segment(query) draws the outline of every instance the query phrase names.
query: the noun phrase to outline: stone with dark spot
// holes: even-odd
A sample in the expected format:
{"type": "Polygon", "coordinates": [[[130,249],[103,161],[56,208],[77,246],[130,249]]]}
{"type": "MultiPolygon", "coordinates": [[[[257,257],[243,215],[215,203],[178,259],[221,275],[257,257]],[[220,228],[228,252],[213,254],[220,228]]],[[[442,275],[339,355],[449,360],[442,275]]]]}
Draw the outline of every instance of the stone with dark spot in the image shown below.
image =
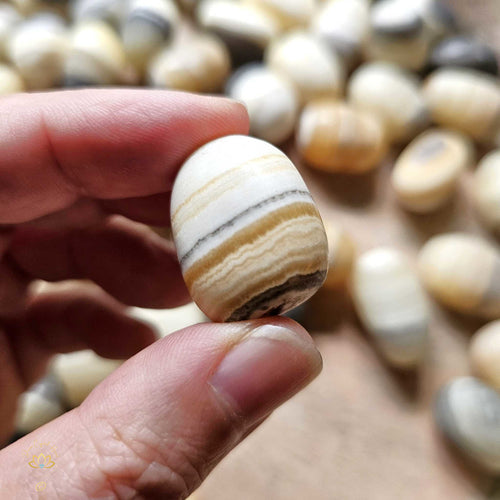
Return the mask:
{"type": "Polygon", "coordinates": [[[443,434],[467,457],[487,470],[496,473],[500,472],[500,395],[494,390],[479,380],[473,377],[459,377],[441,389],[437,397],[434,410],[436,423],[443,434]]]}
{"type": "Polygon", "coordinates": [[[422,33],[424,26],[423,20],[415,9],[411,8],[404,2],[400,0],[385,0],[380,2],[372,9],[371,18],[371,28],[376,34],[389,37],[400,38],[413,38],[418,36],[422,33]]]}
{"type": "Polygon", "coordinates": [[[432,71],[440,67],[447,66],[451,66],[467,68],[477,70],[495,75],[499,73],[497,56],[493,50],[488,46],[477,40],[466,36],[454,36],[445,39],[436,46],[432,51],[429,60],[428,67],[428,71],[432,71]]]}

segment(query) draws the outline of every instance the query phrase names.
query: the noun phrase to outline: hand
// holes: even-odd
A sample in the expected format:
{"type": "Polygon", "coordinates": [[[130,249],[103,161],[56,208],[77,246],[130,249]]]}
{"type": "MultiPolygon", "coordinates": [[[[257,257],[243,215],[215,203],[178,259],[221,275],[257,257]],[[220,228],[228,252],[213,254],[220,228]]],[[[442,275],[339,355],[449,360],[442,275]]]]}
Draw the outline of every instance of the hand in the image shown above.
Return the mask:
{"type": "Polygon", "coordinates": [[[0,439],[5,441],[11,434],[17,396],[40,377],[53,353],[89,348],[106,357],[132,357],[92,392],[82,405],[0,451],[0,498],[38,498],[35,476],[25,460],[25,452],[32,442],[49,442],[58,449],[57,464],[47,477],[44,498],[84,499],[93,498],[184,498],[195,489],[222,457],[251,432],[280,404],[313,379],[321,369],[321,359],[306,331],[290,320],[278,318],[229,324],[202,324],[183,330],[154,343],[154,334],[147,326],[124,315],[124,304],[160,308],[179,306],[189,300],[173,248],[144,225],[169,225],[169,195],[177,170],[188,155],[203,144],[221,135],[247,132],[248,122],[243,107],[229,100],[160,91],[122,90],[95,90],[13,96],[0,100],[0,250],[0,439]],[[38,278],[53,281],[77,278],[88,280],[88,284],[35,295],[29,293],[28,283],[38,278]]]}

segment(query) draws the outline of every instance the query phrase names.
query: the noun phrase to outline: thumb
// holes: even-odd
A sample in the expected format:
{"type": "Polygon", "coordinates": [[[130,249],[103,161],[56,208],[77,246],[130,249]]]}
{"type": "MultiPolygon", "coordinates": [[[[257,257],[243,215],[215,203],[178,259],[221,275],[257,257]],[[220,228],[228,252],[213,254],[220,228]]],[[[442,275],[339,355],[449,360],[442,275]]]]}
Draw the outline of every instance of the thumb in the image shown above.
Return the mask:
{"type": "Polygon", "coordinates": [[[195,489],[218,462],[274,409],[313,379],[321,370],[321,358],[308,334],[292,320],[277,318],[228,324],[200,324],[180,331],[155,343],[126,362],[92,392],[82,405],[6,448],[0,454],[0,470],[10,470],[2,479],[2,490],[8,498],[31,498],[42,486],[44,498],[107,498],[184,499],[195,489]],[[38,467],[40,451],[44,447],[43,467],[38,467]],[[48,454],[54,465],[44,462],[48,454]]]}

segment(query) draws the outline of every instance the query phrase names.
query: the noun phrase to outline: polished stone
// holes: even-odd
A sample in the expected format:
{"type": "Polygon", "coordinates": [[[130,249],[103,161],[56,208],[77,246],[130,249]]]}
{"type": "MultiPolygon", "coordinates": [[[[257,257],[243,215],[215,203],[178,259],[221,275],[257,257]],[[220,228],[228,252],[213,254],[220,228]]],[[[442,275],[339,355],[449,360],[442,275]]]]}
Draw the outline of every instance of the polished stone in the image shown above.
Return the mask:
{"type": "Polygon", "coordinates": [[[382,355],[388,363],[400,368],[413,368],[422,361],[426,350],[428,326],[430,316],[427,300],[417,277],[401,253],[393,249],[384,247],[371,250],[361,255],[355,263],[352,279],[352,294],[358,315],[367,331],[374,339],[382,355]]]}
{"type": "Polygon", "coordinates": [[[485,72],[498,76],[498,61],[496,53],[488,46],[476,40],[466,36],[454,36],[441,41],[431,52],[428,64],[428,70],[431,71],[440,67],[453,66],[462,67],[485,72]]]}
{"type": "Polygon", "coordinates": [[[391,182],[400,204],[410,211],[418,213],[427,213],[435,211],[445,205],[452,197],[456,191],[458,182],[465,169],[472,165],[474,156],[472,142],[461,134],[443,129],[432,129],[421,134],[410,143],[397,159],[391,177],[391,182]]]}
{"type": "Polygon", "coordinates": [[[173,235],[185,282],[193,299],[204,313],[214,321],[235,321],[282,313],[295,307],[311,297],[322,284],[327,273],[328,251],[325,231],[317,209],[303,180],[291,161],[277,148],[261,140],[244,136],[229,136],[212,141],[199,149],[182,166],[173,187],[171,203],[171,214],[173,235]]]}
{"type": "Polygon", "coordinates": [[[449,233],[432,237],[421,249],[419,257],[419,266],[420,276],[427,289],[437,300],[456,311],[488,319],[500,318],[500,256],[497,249],[492,245],[479,237],[463,233],[449,233]]]}
{"type": "Polygon", "coordinates": [[[435,405],[435,417],[438,427],[449,440],[470,459],[488,471],[496,473],[500,472],[500,395],[491,388],[473,377],[461,377],[453,380],[439,391],[435,405]]]}

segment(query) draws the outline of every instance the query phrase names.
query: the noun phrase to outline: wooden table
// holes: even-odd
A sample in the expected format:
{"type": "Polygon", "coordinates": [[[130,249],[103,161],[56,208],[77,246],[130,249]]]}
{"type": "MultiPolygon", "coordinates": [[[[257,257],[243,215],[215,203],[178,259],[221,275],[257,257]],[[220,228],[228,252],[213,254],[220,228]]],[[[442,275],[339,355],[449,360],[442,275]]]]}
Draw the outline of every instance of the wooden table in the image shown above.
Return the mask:
{"type": "MultiPolygon", "coordinates": [[[[483,323],[448,312],[434,303],[428,357],[420,372],[413,374],[396,373],[385,365],[360,327],[346,292],[330,293],[320,292],[309,306],[307,326],[314,336],[324,359],[324,371],[309,387],[282,407],[244,443],[222,462],[196,494],[196,500],[451,500],[500,499],[500,483],[476,470],[464,461],[443,442],[434,425],[431,409],[436,390],[451,377],[469,373],[466,350],[471,334],[483,323]]],[[[301,166],[292,150],[292,156],[314,194],[324,217],[340,222],[352,235],[361,252],[384,244],[403,250],[413,263],[421,245],[432,235],[452,231],[468,231],[493,241],[492,237],[478,224],[470,203],[470,175],[464,178],[459,195],[449,207],[434,216],[414,216],[404,212],[397,205],[387,181],[392,164],[390,160],[376,173],[364,177],[330,176],[314,172],[301,166]]],[[[477,27],[479,36],[500,46],[500,0],[458,0],[452,2],[466,24],[477,27]]]]}

